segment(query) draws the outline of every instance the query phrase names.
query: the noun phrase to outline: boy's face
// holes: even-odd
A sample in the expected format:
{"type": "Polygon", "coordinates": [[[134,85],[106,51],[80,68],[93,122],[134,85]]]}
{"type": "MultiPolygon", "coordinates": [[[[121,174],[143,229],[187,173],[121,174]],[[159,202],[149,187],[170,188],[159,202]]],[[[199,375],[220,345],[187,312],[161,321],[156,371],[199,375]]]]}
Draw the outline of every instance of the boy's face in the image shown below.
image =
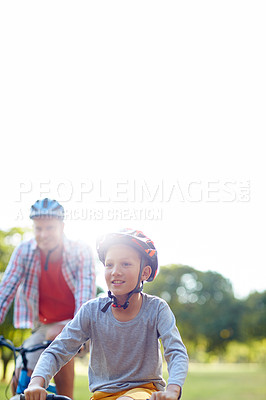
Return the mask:
{"type": "Polygon", "coordinates": [[[62,242],[63,233],[64,225],[63,221],[55,218],[34,218],[33,222],[35,238],[39,248],[45,253],[54,248],[62,242]]]}
{"type": "MultiPolygon", "coordinates": [[[[112,245],[108,250],[106,254],[105,261],[105,277],[108,288],[116,297],[123,296],[127,294],[136,287],[138,280],[139,273],[140,269],[141,258],[138,252],[133,248],[129,246],[125,245],[112,245]]],[[[145,267],[146,269],[151,267],[145,267]]]]}

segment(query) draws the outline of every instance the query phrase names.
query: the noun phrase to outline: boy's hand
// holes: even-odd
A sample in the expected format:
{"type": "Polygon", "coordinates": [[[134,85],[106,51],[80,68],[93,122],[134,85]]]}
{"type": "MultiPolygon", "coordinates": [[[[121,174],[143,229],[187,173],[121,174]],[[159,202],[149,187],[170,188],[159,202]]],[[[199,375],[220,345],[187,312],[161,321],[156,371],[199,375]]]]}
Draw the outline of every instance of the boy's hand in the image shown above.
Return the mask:
{"type": "Polygon", "coordinates": [[[44,386],[44,379],[41,377],[33,377],[27,389],[26,388],[24,392],[25,396],[25,400],[46,400],[47,393],[43,386],[44,386]]]}
{"type": "Polygon", "coordinates": [[[155,392],[151,395],[150,400],[178,400],[179,396],[180,396],[181,390],[180,386],[176,385],[168,385],[168,386],[165,392],[161,391],[155,392]]]}
{"type": "Polygon", "coordinates": [[[33,386],[28,387],[24,392],[25,396],[25,400],[46,400],[47,393],[45,389],[41,387],[32,385],[33,386]]]}

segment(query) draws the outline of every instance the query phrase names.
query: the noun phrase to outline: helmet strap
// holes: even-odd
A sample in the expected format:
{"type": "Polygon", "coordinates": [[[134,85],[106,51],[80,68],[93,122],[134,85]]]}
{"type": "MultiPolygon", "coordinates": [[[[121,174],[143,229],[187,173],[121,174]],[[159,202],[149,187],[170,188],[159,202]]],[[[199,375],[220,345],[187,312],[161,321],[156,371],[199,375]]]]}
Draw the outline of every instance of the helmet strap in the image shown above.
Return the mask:
{"type": "Polygon", "coordinates": [[[112,305],[112,307],[126,309],[129,305],[129,300],[131,296],[135,293],[140,293],[143,289],[143,281],[141,281],[141,277],[142,273],[145,263],[145,261],[143,257],[141,257],[141,263],[140,268],[137,285],[136,286],[131,292],[129,292],[126,300],[124,304],[122,305],[118,304],[117,299],[111,292],[112,291],[108,291],[108,296],[111,300],[101,309],[102,312],[106,312],[110,305],[112,305]]]}

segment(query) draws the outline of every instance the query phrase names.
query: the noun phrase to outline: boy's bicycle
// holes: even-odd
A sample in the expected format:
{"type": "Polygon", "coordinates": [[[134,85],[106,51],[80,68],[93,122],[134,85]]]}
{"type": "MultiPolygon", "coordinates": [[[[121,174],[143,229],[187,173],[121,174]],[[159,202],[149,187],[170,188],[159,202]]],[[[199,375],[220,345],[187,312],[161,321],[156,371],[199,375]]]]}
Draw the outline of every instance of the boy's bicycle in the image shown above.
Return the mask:
{"type": "MultiPolygon", "coordinates": [[[[17,383],[16,395],[9,400],[19,400],[20,398],[19,394],[23,394],[24,390],[27,388],[30,381],[30,377],[28,375],[27,361],[26,354],[28,353],[47,348],[52,341],[45,341],[39,344],[26,348],[22,346],[16,347],[15,346],[12,341],[5,339],[4,336],[0,336],[0,346],[3,346],[9,349],[13,352],[15,364],[18,352],[22,358],[22,368],[20,374],[19,379],[17,383]]],[[[56,393],[56,386],[51,383],[47,389],[49,392],[56,393]]],[[[46,398],[48,399],[53,399],[58,400],[62,399],[67,399],[67,397],[61,396],[55,397],[46,398]]],[[[15,376],[14,374],[13,372],[13,376],[15,376]]]]}

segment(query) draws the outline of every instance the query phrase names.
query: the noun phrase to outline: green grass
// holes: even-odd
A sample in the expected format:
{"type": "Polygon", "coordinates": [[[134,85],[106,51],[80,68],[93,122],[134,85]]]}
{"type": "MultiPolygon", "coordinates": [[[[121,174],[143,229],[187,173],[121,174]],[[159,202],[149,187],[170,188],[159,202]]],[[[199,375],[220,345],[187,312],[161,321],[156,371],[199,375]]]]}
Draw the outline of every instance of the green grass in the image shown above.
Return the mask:
{"type": "MultiPolygon", "coordinates": [[[[266,400],[266,368],[258,364],[192,364],[191,362],[188,376],[184,386],[182,400],[266,400]]],[[[75,391],[75,400],[88,400],[90,396],[88,388],[87,367],[78,360],[76,364],[75,391]]],[[[0,399],[4,400],[5,383],[0,383],[0,399]]]]}
{"type": "Polygon", "coordinates": [[[266,397],[266,369],[260,365],[254,364],[197,364],[191,364],[190,367],[189,373],[184,386],[182,400],[264,400],[266,397]]]}

